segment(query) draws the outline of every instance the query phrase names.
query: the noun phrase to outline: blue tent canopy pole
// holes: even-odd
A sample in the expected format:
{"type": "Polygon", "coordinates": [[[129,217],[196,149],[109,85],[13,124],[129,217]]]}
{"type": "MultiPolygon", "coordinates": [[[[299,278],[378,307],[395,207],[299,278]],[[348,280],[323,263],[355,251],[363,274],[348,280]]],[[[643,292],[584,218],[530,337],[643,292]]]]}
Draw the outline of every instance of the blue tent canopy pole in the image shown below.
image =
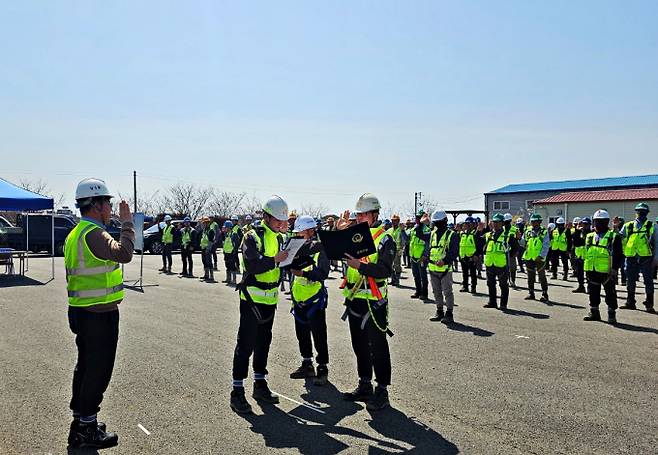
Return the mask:
{"type": "MultiPolygon", "coordinates": [[[[52,199],[24,189],[5,180],[0,177],[0,210],[11,211],[26,211],[51,210],[51,229],[52,233],[51,244],[51,257],[52,263],[51,268],[52,274],[51,279],[54,279],[54,200],[52,199]]],[[[29,213],[26,217],[26,235],[27,267],[29,271],[29,213]]]]}

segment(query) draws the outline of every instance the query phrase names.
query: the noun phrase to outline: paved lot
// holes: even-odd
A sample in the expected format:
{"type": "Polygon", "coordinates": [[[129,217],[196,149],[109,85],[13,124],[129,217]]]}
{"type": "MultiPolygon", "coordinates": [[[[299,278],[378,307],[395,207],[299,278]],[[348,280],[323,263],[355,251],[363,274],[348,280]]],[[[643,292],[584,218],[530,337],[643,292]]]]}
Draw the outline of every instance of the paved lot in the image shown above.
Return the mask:
{"type": "MultiPolygon", "coordinates": [[[[145,283],[144,293],[129,291],[121,309],[121,330],[117,365],[100,416],[120,437],[120,446],[103,452],[130,454],[232,453],[293,453],[316,454],[348,453],[585,454],[649,454],[658,451],[657,361],[658,317],[638,311],[620,311],[617,328],[604,323],[584,323],[587,296],[571,294],[575,283],[558,281],[551,288],[552,305],[523,301],[524,290],[511,291],[510,315],[482,307],[487,297],[457,294],[456,325],[451,328],[427,321],[435,306],[409,299],[411,281],[408,269],[402,288],[391,291],[393,382],[390,391],[393,408],[372,414],[361,405],[342,402],[338,392],[353,388],[357,379],[346,323],[341,322],[342,308],[336,273],[329,282],[330,386],[320,387],[287,378],[300,361],[292,321],[283,298],[276,319],[269,367],[271,388],[286,397],[279,406],[254,406],[256,415],[242,418],[229,410],[230,370],[238,319],[237,294],[229,287],[158,274],[159,258],[147,256],[144,261],[145,283]]],[[[18,283],[0,278],[0,453],[65,453],[69,418],[68,403],[75,348],[67,323],[63,260],[57,259],[57,279],[42,286],[50,272],[50,259],[31,259],[29,274],[35,279],[18,283]]],[[[139,260],[126,267],[126,279],[137,278],[139,260]]]]}

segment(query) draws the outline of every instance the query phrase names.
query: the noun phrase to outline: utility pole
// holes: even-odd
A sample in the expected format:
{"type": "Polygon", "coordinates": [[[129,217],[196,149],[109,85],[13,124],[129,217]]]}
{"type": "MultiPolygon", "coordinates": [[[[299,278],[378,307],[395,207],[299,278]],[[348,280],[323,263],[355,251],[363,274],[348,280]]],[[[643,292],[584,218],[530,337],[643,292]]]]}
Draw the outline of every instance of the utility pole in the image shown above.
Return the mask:
{"type": "Polygon", "coordinates": [[[136,213],[137,211],[137,186],[136,171],[133,171],[133,175],[134,197],[134,209],[133,213],[136,213]]]}
{"type": "Polygon", "coordinates": [[[414,203],[414,212],[413,216],[415,217],[418,213],[419,207],[422,207],[422,192],[415,192],[414,195],[415,202],[414,203]]]}

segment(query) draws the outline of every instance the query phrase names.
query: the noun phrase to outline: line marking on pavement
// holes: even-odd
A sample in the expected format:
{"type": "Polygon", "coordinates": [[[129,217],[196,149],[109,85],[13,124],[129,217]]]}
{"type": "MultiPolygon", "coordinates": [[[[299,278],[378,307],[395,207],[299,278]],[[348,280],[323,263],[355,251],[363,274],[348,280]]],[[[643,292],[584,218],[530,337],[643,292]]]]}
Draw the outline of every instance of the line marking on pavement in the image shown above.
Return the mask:
{"type": "Polygon", "coordinates": [[[315,406],[308,404],[309,403],[300,402],[291,398],[285,396],[281,394],[276,392],[271,392],[275,395],[290,401],[294,403],[308,408],[322,414],[325,414],[325,411],[322,410],[315,406]]]}
{"type": "Polygon", "coordinates": [[[522,335],[516,335],[514,336],[518,339],[529,339],[530,337],[522,335]]]}
{"type": "Polygon", "coordinates": [[[138,425],[137,425],[147,436],[152,434],[145,428],[145,427],[138,423],[138,425]]]}

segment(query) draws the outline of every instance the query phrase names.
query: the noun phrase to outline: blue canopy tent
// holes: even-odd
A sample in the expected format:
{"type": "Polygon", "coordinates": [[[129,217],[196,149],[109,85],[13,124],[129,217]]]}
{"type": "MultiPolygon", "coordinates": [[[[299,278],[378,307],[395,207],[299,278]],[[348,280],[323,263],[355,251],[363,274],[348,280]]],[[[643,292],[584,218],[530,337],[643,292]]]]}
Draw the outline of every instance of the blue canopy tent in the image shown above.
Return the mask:
{"type": "MultiPolygon", "coordinates": [[[[52,278],[54,278],[54,199],[37,194],[19,187],[1,178],[0,179],[0,210],[5,211],[24,211],[51,210],[51,233],[52,278]]],[[[26,219],[26,250],[29,250],[29,215],[26,219]]]]}

